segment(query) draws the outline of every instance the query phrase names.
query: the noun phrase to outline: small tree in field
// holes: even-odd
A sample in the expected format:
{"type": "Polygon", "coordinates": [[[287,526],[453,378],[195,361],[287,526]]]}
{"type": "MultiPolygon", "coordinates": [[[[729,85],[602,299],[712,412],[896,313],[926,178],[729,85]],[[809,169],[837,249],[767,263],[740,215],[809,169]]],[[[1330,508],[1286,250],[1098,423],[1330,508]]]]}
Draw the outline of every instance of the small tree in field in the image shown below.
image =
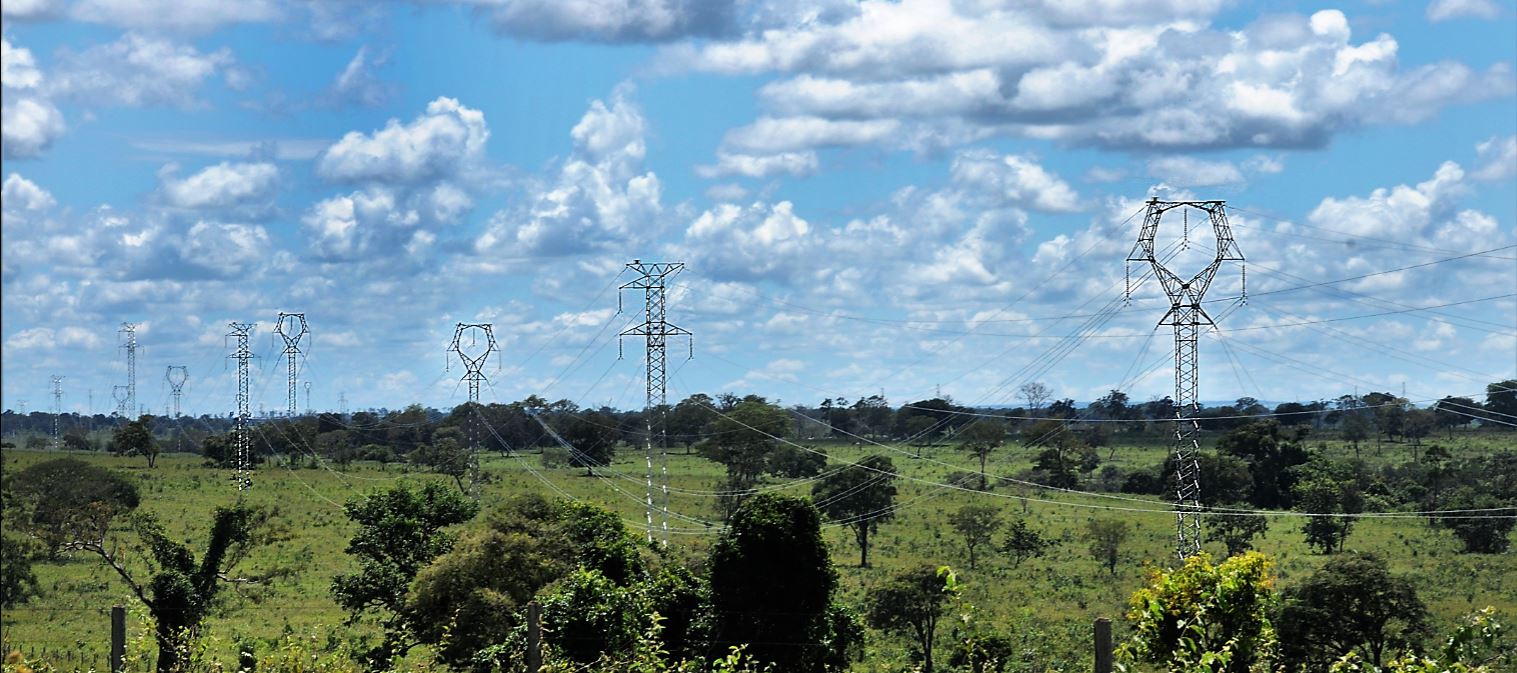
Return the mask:
{"type": "Polygon", "coordinates": [[[1284,661],[1289,669],[1321,670],[1351,652],[1355,652],[1378,667],[1389,651],[1413,649],[1428,633],[1427,610],[1409,579],[1392,575],[1383,559],[1369,554],[1351,553],[1329,559],[1323,566],[1299,584],[1285,590],[1277,622],[1284,661]]]}
{"type": "Polygon", "coordinates": [[[937,625],[949,600],[957,590],[951,568],[926,565],[896,575],[886,584],[871,591],[869,595],[868,621],[873,628],[900,633],[912,638],[921,656],[923,673],[931,673],[933,669],[933,648],[937,625]]]}
{"type": "Polygon", "coordinates": [[[951,516],[951,524],[963,540],[967,550],[970,570],[976,567],[977,549],[990,543],[992,537],[1001,524],[996,507],[982,505],[966,505],[951,516]]]}
{"type": "Polygon", "coordinates": [[[1044,536],[1029,526],[1025,519],[1016,519],[1007,528],[1007,535],[1002,545],[1001,550],[1013,559],[1013,566],[1019,566],[1025,560],[1042,556],[1048,548],[1054,545],[1055,541],[1044,536]]]}
{"type": "Polygon", "coordinates": [[[892,461],[888,457],[876,455],[867,457],[856,464],[833,472],[816,483],[813,488],[812,499],[819,511],[830,520],[844,523],[852,530],[860,552],[860,567],[869,567],[868,554],[870,537],[881,523],[894,519],[893,505],[898,491],[894,483],[897,477],[892,461]]]}
{"type": "Polygon", "coordinates": [[[1463,542],[1463,552],[1493,554],[1505,552],[1510,547],[1510,533],[1517,521],[1511,517],[1509,512],[1493,511],[1477,511],[1513,506],[1512,502],[1487,494],[1477,494],[1471,487],[1460,487],[1445,505],[1448,510],[1468,510],[1435,520],[1437,524],[1452,531],[1463,542]]]}
{"type": "Polygon", "coordinates": [[[978,459],[980,470],[980,490],[985,490],[987,486],[986,469],[986,462],[990,454],[1005,442],[1006,432],[1005,426],[1000,422],[988,420],[979,420],[970,425],[959,434],[962,439],[961,448],[978,459]]]}
{"type": "MultiPolygon", "coordinates": [[[[1208,518],[1206,524],[1211,538],[1220,540],[1227,546],[1227,556],[1236,556],[1252,549],[1252,539],[1262,534],[1268,529],[1268,519],[1263,516],[1238,512],[1231,512],[1224,514],[1214,515],[1208,518]]],[[[1246,503],[1235,503],[1226,507],[1229,509],[1243,509],[1246,503]]]]}
{"type": "Polygon", "coordinates": [[[114,429],[112,435],[112,442],[117,452],[123,455],[142,455],[146,458],[149,468],[155,467],[157,458],[159,454],[159,447],[151,432],[151,426],[152,416],[142,415],[136,420],[128,422],[114,429]]]}
{"type": "Polygon", "coordinates": [[[1117,520],[1092,520],[1087,526],[1086,537],[1090,544],[1090,551],[1093,557],[1105,566],[1110,574],[1114,576],[1119,557],[1121,544],[1126,540],[1128,533],[1128,522],[1117,520]]]}

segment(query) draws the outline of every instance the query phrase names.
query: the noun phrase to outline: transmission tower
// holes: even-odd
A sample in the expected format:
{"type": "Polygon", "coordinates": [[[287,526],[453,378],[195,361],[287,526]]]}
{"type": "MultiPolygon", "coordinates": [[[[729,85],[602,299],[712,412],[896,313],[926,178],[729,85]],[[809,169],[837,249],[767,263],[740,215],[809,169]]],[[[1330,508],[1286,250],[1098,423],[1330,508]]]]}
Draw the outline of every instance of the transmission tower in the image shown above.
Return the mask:
{"type": "Polygon", "coordinates": [[[121,385],[113,385],[112,390],[112,395],[117,404],[116,411],[116,415],[123,418],[127,416],[129,409],[127,405],[128,395],[128,387],[121,385]]]}
{"type": "Polygon", "coordinates": [[[344,417],[346,417],[347,411],[347,400],[345,395],[345,391],[340,391],[339,396],[339,414],[344,417]]]}
{"type": "MultiPolygon", "coordinates": [[[[639,274],[637,278],[620,286],[620,290],[643,290],[645,303],[645,321],[622,332],[619,337],[640,336],[645,337],[646,353],[646,393],[645,414],[647,434],[645,445],[646,479],[646,517],[648,542],[653,540],[653,447],[655,410],[659,416],[658,425],[661,474],[661,511],[663,542],[667,546],[669,536],[668,519],[669,498],[666,429],[667,340],[671,336],[689,336],[690,357],[693,357],[693,336],[690,331],[666,322],[666,282],[685,268],[682,262],[664,263],[645,262],[636,259],[625,268],[639,274]]],[[[618,299],[620,313],[622,296],[619,292],[618,299]]]]}
{"type": "Polygon", "coordinates": [[[63,393],[62,384],[63,376],[53,375],[51,378],[53,402],[53,441],[55,450],[61,448],[60,426],[59,422],[62,412],[62,399],[63,393]]]}
{"type": "Polygon", "coordinates": [[[307,416],[314,415],[314,410],[311,403],[311,398],[312,382],[308,380],[303,382],[303,386],[304,390],[306,403],[305,408],[305,412],[307,416]]]}
{"type": "MultiPolygon", "coordinates": [[[[468,383],[470,410],[472,414],[478,414],[480,383],[487,380],[483,370],[491,353],[498,350],[491,323],[457,323],[454,336],[448,351],[457,355],[466,370],[462,379],[468,383]]],[[[479,442],[478,424],[481,420],[476,417],[469,421],[470,445],[468,464],[472,492],[478,482],[475,473],[478,469],[477,454],[479,442]]]]}
{"type": "Polygon", "coordinates": [[[304,313],[288,313],[280,312],[274,331],[283,339],[285,346],[283,353],[288,362],[288,417],[297,416],[297,397],[298,367],[296,356],[300,354],[299,341],[309,333],[304,313]]]}
{"type": "Polygon", "coordinates": [[[172,417],[177,418],[181,416],[181,405],[182,389],[188,379],[187,367],[182,365],[168,365],[166,371],[165,378],[170,387],[173,404],[172,409],[172,417]]]}
{"type": "Polygon", "coordinates": [[[1174,449],[1176,489],[1177,552],[1181,560],[1200,551],[1201,537],[1201,512],[1197,435],[1200,427],[1194,417],[1199,408],[1198,389],[1198,337],[1201,324],[1216,326],[1202,306],[1203,297],[1223,263],[1229,261],[1243,262],[1244,258],[1234,239],[1226,217],[1224,201],[1160,201],[1153,197],[1148,203],[1144,222],[1135,245],[1128,257],[1128,262],[1147,262],[1170,300],[1170,308],[1158,324],[1172,326],[1174,334],[1175,414],[1174,449]],[[1188,247],[1188,209],[1200,210],[1208,215],[1213,232],[1216,247],[1214,260],[1187,280],[1169,270],[1158,257],[1155,240],[1160,221],[1165,213],[1175,209],[1184,209],[1185,235],[1181,244],[1188,247]]]}
{"type": "Polygon", "coordinates": [[[127,372],[126,398],[123,404],[127,412],[137,409],[136,384],[135,372],[136,368],[136,354],[137,344],[136,333],[137,323],[123,322],[121,328],[118,332],[123,343],[121,347],[125,349],[126,354],[127,372]]]}
{"type": "Polygon", "coordinates": [[[251,455],[251,442],[249,434],[249,361],[254,355],[249,347],[249,341],[254,323],[241,323],[233,321],[229,323],[230,331],[226,337],[237,339],[235,349],[229,357],[237,360],[238,387],[236,397],[236,413],[234,418],[233,459],[236,473],[234,479],[240,492],[248,490],[251,485],[250,469],[251,455]]]}

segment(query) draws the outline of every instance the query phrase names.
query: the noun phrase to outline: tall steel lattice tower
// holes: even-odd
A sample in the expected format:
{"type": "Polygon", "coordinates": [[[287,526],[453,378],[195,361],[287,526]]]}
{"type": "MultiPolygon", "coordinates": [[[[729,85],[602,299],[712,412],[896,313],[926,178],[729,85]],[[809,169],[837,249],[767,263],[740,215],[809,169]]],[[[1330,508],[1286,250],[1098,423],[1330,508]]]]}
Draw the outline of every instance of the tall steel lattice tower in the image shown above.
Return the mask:
{"type": "Polygon", "coordinates": [[[479,400],[480,382],[488,380],[482,372],[490,353],[498,350],[497,343],[493,335],[493,325],[489,323],[473,324],[457,323],[454,337],[447,351],[457,354],[466,371],[462,379],[469,384],[469,401],[477,405],[479,400]],[[467,347],[464,343],[466,336],[469,342],[467,347]]]}
{"type": "Polygon", "coordinates": [[[305,412],[307,416],[314,415],[314,410],[311,403],[311,398],[312,382],[308,380],[303,382],[303,387],[305,395],[305,412]]]}
{"type": "MultiPolygon", "coordinates": [[[[653,467],[654,415],[658,415],[659,446],[661,478],[661,524],[664,545],[668,543],[669,497],[666,428],[667,396],[666,348],[669,336],[690,336],[690,356],[693,357],[693,334],[687,330],[666,322],[666,288],[668,280],[684,269],[682,262],[666,263],[645,262],[636,259],[625,268],[638,274],[637,278],[620,286],[620,290],[643,290],[645,303],[645,321],[622,332],[619,337],[640,336],[646,339],[646,397],[645,414],[647,434],[645,445],[647,538],[651,543],[654,534],[653,467]]],[[[618,298],[620,313],[622,294],[618,298]]]]}
{"type": "Polygon", "coordinates": [[[229,357],[237,360],[237,378],[236,413],[234,419],[234,430],[233,445],[235,472],[234,480],[240,492],[248,490],[251,485],[251,441],[249,433],[250,402],[249,393],[249,361],[254,355],[248,345],[254,325],[253,323],[241,323],[233,321],[229,323],[230,331],[226,337],[237,339],[235,349],[229,357]]]}
{"type": "Polygon", "coordinates": [[[288,400],[287,415],[292,418],[297,415],[297,397],[298,369],[297,356],[301,354],[299,343],[309,332],[304,313],[290,313],[280,312],[275,328],[275,333],[282,337],[285,345],[283,353],[288,362],[288,400]]]}
{"type": "Polygon", "coordinates": [[[188,379],[187,366],[179,365],[169,365],[166,369],[165,379],[171,390],[172,404],[172,417],[177,418],[181,416],[181,400],[184,386],[188,379]]]}
{"type": "Polygon", "coordinates": [[[1170,301],[1170,307],[1158,325],[1172,325],[1175,339],[1175,391],[1173,401],[1175,405],[1174,457],[1176,466],[1177,553],[1181,559],[1199,552],[1201,543],[1201,512],[1197,435],[1200,427],[1194,417],[1199,408],[1198,391],[1198,336],[1201,325],[1216,326],[1201,304],[1204,296],[1223,263],[1229,261],[1243,262],[1244,258],[1234,239],[1226,217],[1224,201],[1163,201],[1153,198],[1148,203],[1144,222],[1136,243],[1128,258],[1128,262],[1148,262],[1170,301]],[[1165,212],[1182,208],[1186,229],[1182,245],[1189,245],[1188,209],[1196,209],[1208,214],[1216,247],[1214,259],[1188,280],[1170,271],[1158,257],[1155,240],[1160,222],[1165,212]]]}
{"type": "Polygon", "coordinates": [[[126,354],[127,374],[126,397],[122,403],[126,412],[122,414],[124,416],[137,409],[136,384],[136,352],[137,348],[136,329],[138,325],[134,323],[123,322],[121,328],[118,332],[122,341],[121,347],[125,349],[126,354]]]}
{"type": "Polygon", "coordinates": [[[62,384],[63,376],[53,375],[51,379],[53,402],[53,442],[55,450],[61,448],[61,444],[60,425],[59,420],[62,413],[62,401],[63,391],[62,384]]]}

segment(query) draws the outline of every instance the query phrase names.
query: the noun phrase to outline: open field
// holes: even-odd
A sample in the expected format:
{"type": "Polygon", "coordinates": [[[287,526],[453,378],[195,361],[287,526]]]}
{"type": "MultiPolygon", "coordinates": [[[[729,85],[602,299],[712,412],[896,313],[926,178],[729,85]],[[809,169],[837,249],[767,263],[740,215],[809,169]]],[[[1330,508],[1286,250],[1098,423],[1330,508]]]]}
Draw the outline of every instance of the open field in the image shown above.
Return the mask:
{"type": "MultiPolygon", "coordinates": [[[[836,461],[852,461],[874,451],[890,454],[901,474],[898,515],[880,528],[870,552],[874,568],[857,568],[858,551],[848,530],[830,526],[826,531],[848,600],[859,605],[865,587],[899,569],[925,563],[954,565],[966,587],[965,598],[1018,643],[1021,670],[1089,670],[1088,626],[1095,616],[1120,617],[1147,564],[1167,564],[1172,560],[1173,519],[1170,514],[1124,510],[1163,508],[1161,503],[1020,489],[1006,484],[986,494],[935,487],[954,471],[973,471],[972,458],[948,446],[929,447],[915,460],[916,448],[818,444],[836,461]],[[982,553],[979,569],[969,571],[964,549],[947,521],[949,513],[970,502],[998,504],[1009,519],[1023,512],[1033,526],[1063,541],[1046,556],[1013,568],[1009,560],[982,553]],[[1090,555],[1078,534],[1091,518],[1123,518],[1133,527],[1115,575],[1109,576],[1090,555]]],[[[343,501],[397,481],[447,479],[433,474],[358,462],[345,472],[307,457],[301,467],[265,465],[257,472],[248,502],[277,509],[289,538],[266,552],[298,567],[298,574],[261,597],[234,598],[209,621],[220,659],[231,660],[234,642],[264,643],[285,633],[319,632],[332,641],[360,642],[377,634],[341,624],[345,616],[328,595],[332,576],[352,568],[343,550],[354,530],[339,508],[343,501]]],[[[1491,604],[1508,617],[1517,613],[1517,554],[1461,555],[1453,536],[1418,519],[1360,520],[1348,540],[1348,548],[1380,553],[1396,572],[1413,576],[1440,632],[1464,613],[1491,604]]],[[[4,639],[7,645],[48,654],[50,660],[103,662],[107,645],[107,607],[129,600],[128,590],[96,559],[82,556],[64,563],[35,565],[44,596],[4,613],[4,639]]],[[[491,480],[480,493],[485,507],[519,492],[561,493],[595,502],[619,513],[634,531],[642,525],[642,457],[639,451],[623,447],[610,470],[589,478],[582,469],[546,469],[537,455],[487,457],[482,463],[491,480]]],[[[225,470],[205,467],[197,454],[165,454],[153,470],[141,459],[95,454],[71,454],[126,473],[139,482],[145,511],[160,516],[172,535],[203,539],[210,510],[238,499],[225,470]]],[[[714,492],[723,473],[720,465],[676,450],[669,457],[672,511],[707,522],[717,520],[715,498],[695,492],[714,492]]],[[[1257,548],[1275,557],[1283,583],[1312,570],[1324,559],[1306,549],[1296,517],[1276,517],[1257,548]]],[[[904,671],[910,661],[904,642],[873,632],[868,657],[854,671],[904,671]]],[[[673,518],[671,544],[693,562],[703,558],[716,529],[673,518]]],[[[1511,435],[1460,435],[1453,439],[1429,438],[1459,456],[1510,448],[1511,435]]],[[[1118,446],[1108,464],[1130,469],[1162,462],[1164,446],[1118,446]]],[[[1035,451],[1012,445],[993,454],[989,473],[1012,475],[1030,466],[1035,451]]],[[[59,453],[6,449],[3,470],[8,474],[59,453]]],[[[1368,461],[1409,459],[1407,446],[1386,445],[1377,460],[1372,442],[1360,449],[1368,461]]],[[[810,483],[804,480],[779,488],[791,494],[809,494],[810,483]]],[[[1330,454],[1353,453],[1335,441],[1325,447],[1330,454]]],[[[418,649],[410,659],[420,666],[426,654],[418,649]]],[[[132,637],[141,636],[142,624],[133,623],[132,637]]]]}

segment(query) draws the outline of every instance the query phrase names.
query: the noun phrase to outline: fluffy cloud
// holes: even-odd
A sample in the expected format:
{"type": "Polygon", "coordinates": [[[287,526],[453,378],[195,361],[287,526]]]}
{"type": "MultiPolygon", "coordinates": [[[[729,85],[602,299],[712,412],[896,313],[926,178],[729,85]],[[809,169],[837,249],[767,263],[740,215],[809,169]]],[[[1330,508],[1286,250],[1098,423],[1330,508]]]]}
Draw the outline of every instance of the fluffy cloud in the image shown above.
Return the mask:
{"type": "Polygon", "coordinates": [[[1207,161],[1188,156],[1168,156],[1150,160],[1147,167],[1149,175],[1173,187],[1202,187],[1242,183],[1244,179],[1242,172],[1233,163],[1226,161],[1207,161]]]}
{"type": "Polygon", "coordinates": [[[643,171],[646,127],[640,110],[628,100],[626,91],[617,91],[609,105],[597,99],[572,130],[573,150],[552,179],[529,186],[521,207],[500,211],[493,217],[486,232],[474,244],[478,253],[521,255],[564,255],[623,246],[628,241],[653,235],[657,216],[662,212],[660,179],[651,171],[643,171]]]}
{"type": "Polygon", "coordinates": [[[1499,5],[1491,0],[1433,0],[1427,5],[1426,16],[1430,21],[1439,22],[1459,18],[1495,19],[1500,16],[1501,10],[1499,5]]]}
{"type": "Polygon", "coordinates": [[[325,179],[337,182],[368,182],[398,184],[412,184],[455,175],[463,167],[480,159],[490,134],[482,112],[462,105],[456,99],[441,97],[428,104],[425,113],[406,125],[393,118],[385,127],[370,134],[355,131],[347,133],[321,155],[316,168],[317,174],[325,179]]]}
{"type": "Polygon", "coordinates": [[[179,253],[183,262],[205,271],[211,277],[232,279],[243,277],[264,264],[270,249],[270,238],[266,230],[259,226],[243,224],[199,221],[189,228],[179,243],[179,253]]]}
{"type": "Polygon", "coordinates": [[[1470,175],[1478,180],[1495,181],[1510,178],[1517,174],[1517,135],[1500,138],[1491,138],[1477,145],[1478,165],[1470,175]]]}
{"type": "Polygon", "coordinates": [[[725,152],[719,152],[716,164],[697,166],[696,171],[700,176],[709,178],[736,175],[759,178],[783,174],[795,176],[810,175],[818,170],[818,160],[815,152],[805,151],[803,152],[785,152],[767,155],[736,154],[725,152]]]}
{"type": "Polygon", "coordinates": [[[191,209],[237,209],[244,211],[264,212],[271,208],[279,174],[278,168],[274,164],[265,162],[248,163],[234,162],[222,162],[183,178],[176,177],[178,166],[170,165],[160,172],[161,187],[165,202],[172,207],[191,209]]]}
{"type": "Polygon", "coordinates": [[[55,77],[50,89],[54,95],[71,99],[90,105],[117,105],[128,106],[167,105],[188,108],[204,105],[195,94],[205,82],[219,74],[232,77],[233,57],[228,49],[205,53],[190,45],[129,32],[115,42],[90,47],[82,52],[63,51],[60,55],[55,77]]]}
{"type": "Polygon", "coordinates": [[[36,211],[49,209],[57,203],[50,193],[18,174],[13,172],[6,177],[0,189],[0,203],[3,203],[6,211],[36,211]]]}
{"type": "Polygon", "coordinates": [[[807,248],[821,244],[818,239],[808,237],[813,228],[807,221],[795,215],[792,203],[783,201],[772,205],[757,203],[744,207],[731,204],[721,204],[697,217],[687,230],[685,242],[700,254],[691,262],[703,268],[707,276],[721,280],[751,280],[775,276],[786,276],[803,270],[807,265],[806,260],[818,252],[807,248]]]}
{"type": "Polygon", "coordinates": [[[952,164],[952,176],[954,183],[964,188],[978,191],[995,201],[1022,204],[1032,208],[1049,212],[1073,212],[1081,209],[1078,195],[1065,181],[1047,171],[1031,157],[1015,155],[999,156],[987,151],[973,150],[959,153],[952,164]]]}
{"type": "Polygon", "coordinates": [[[57,3],[53,0],[13,0],[0,5],[0,16],[10,19],[19,19],[23,20],[43,18],[50,16],[58,10],[57,3]]]}
{"type": "Polygon", "coordinates": [[[487,16],[492,27],[501,34],[533,40],[580,40],[602,42],[658,42],[696,36],[709,37],[729,33],[735,29],[735,3],[721,0],[465,0],[487,16]]]}
{"type": "Polygon", "coordinates": [[[63,134],[65,127],[62,114],[40,90],[46,82],[29,49],[13,46],[8,39],[0,39],[0,87],[3,91],[3,100],[0,104],[0,154],[9,159],[37,156],[47,149],[55,139],[63,134]]]}
{"type": "Polygon", "coordinates": [[[766,154],[860,144],[933,151],[997,136],[1019,136],[1109,147],[1170,150],[1239,147],[1322,147],[1337,133],[1368,124],[1402,124],[1423,121],[1449,105],[1512,93],[1511,69],[1502,63],[1480,73],[1456,61],[1401,68],[1395,39],[1384,34],[1356,43],[1343,13],[1329,9],[1310,16],[1270,16],[1234,32],[1210,28],[1200,22],[1223,4],[1216,1],[1146,0],[1042,4],[913,0],[899,3],[866,0],[850,18],[833,23],[804,23],[752,33],[741,39],[665,49],[665,66],[729,73],[784,73],[790,76],[760,89],[765,115],[728,135],[722,151],[766,154]]]}
{"type": "Polygon", "coordinates": [[[73,6],[71,14],[77,20],[134,29],[200,33],[231,24],[271,22],[282,17],[283,13],[278,3],[273,0],[240,0],[236,2],[225,2],[221,0],[82,0],[73,6]]]}

